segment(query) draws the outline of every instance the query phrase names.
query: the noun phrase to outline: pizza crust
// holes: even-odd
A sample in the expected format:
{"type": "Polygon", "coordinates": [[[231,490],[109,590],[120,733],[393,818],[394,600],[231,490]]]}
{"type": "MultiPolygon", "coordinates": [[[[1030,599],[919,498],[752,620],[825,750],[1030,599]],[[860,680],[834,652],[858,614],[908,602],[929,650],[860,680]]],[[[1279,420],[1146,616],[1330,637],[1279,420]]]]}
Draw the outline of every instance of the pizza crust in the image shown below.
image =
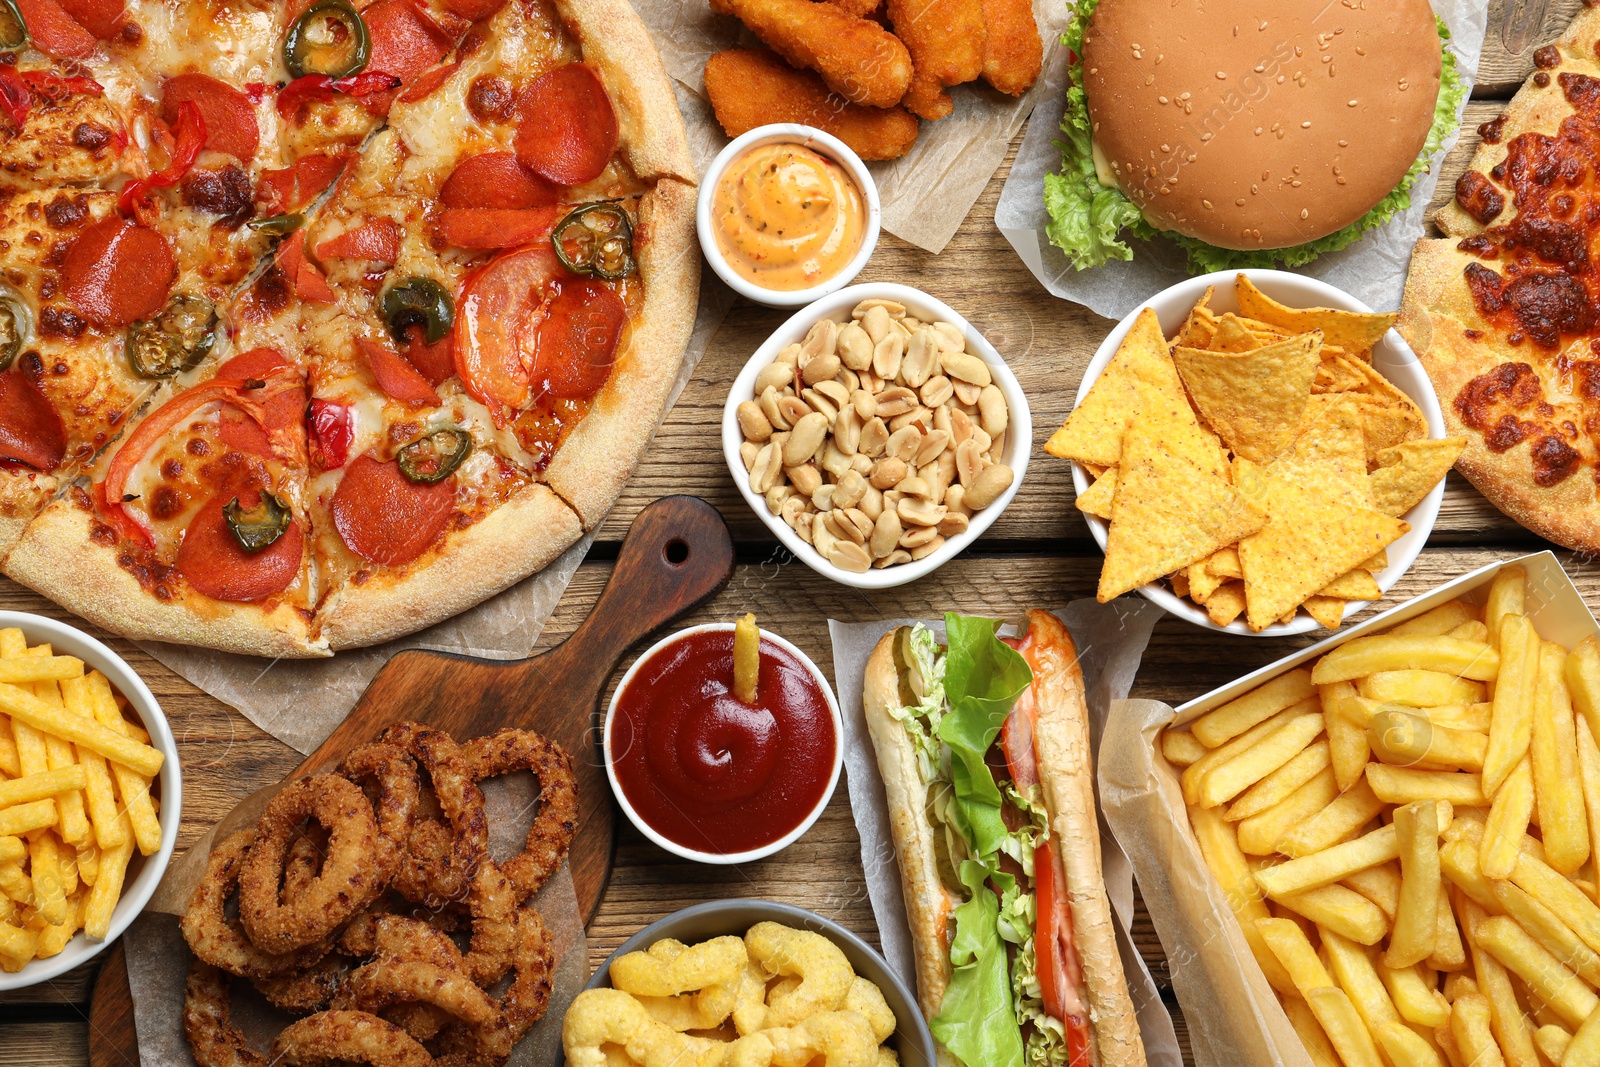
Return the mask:
{"type": "Polygon", "coordinates": [[[293,606],[226,603],[193,594],[163,601],[145,590],[133,575],[119,564],[116,550],[91,540],[92,515],[63,498],[51,503],[33,522],[4,562],[4,573],[102,628],[133,640],[152,640],[209,647],[220,651],[275,658],[311,658],[331,655],[326,642],[312,637],[309,615],[293,606]]]}
{"type": "Polygon", "coordinates": [[[316,622],[318,639],[335,651],[373,645],[419,631],[470,608],[549,565],[581,537],[583,531],[576,514],[544,486],[533,483],[474,525],[446,539],[425,562],[396,579],[380,574],[361,584],[347,583],[332,593],[320,608],[316,622]]]}

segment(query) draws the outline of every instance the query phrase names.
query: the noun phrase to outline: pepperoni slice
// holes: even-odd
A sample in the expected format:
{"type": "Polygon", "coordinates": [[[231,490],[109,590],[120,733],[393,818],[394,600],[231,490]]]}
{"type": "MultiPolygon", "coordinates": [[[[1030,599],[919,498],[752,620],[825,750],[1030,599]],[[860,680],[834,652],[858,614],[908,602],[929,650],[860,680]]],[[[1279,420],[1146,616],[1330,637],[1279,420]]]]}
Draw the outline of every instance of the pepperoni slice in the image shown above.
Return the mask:
{"type": "Polygon", "coordinates": [[[511,152],[489,152],[469,157],[458,164],[440,190],[440,202],[447,208],[508,209],[531,208],[557,204],[561,198],[561,188],[529,172],[511,152]]]}
{"type": "Polygon", "coordinates": [[[430,385],[436,388],[455,373],[452,338],[448,335],[436,344],[427,344],[424,330],[414,325],[407,333],[407,346],[401,354],[410,365],[427,380],[430,385]]]}
{"type": "Polygon", "coordinates": [[[365,454],[352,462],[332,499],[331,510],[335,527],[344,543],[359,556],[382,565],[403,565],[416,559],[437,541],[448,525],[454,507],[455,475],[430,485],[408,481],[395,461],[382,462],[365,454]]]}
{"type": "Polygon", "coordinates": [[[193,102],[200,110],[207,134],[205,147],[233,156],[244,162],[252,161],[259,146],[259,131],[255,107],[245,93],[217,79],[199,73],[186,73],[167,80],[163,88],[162,117],[171,126],[176,126],[179,106],[184,102],[193,102]]]}
{"type": "Polygon", "coordinates": [[[158,231],[112,216],[95,223],[84,229],[67,250],[61,270],[65,295],[77,311],[94,324],[101,326],[124,326],[159,310],[165,302],[176,273],[175,259],[166,239],[158,231]]]}
{"type": "Polygon", "coordinates": [[[453,339],[456,370],[468,392],[489,407],[497,425],[503,425],[531,400],[535,333],[543,316],[548,288],[566,275],[548,242],[503,255],[491,261],[466,281],[458,304],[453,339]]]}
{"type": "Polygon", "coordinates": [[[315,250],[318,259],[356,259],[388,264],[396,262],[401,251],[402,233],[398,223],[388,218],[376,218],[318,244],[315,250]]]}
{"type": "MultiPolygon", "coordinates": [[[[379,72],[397,77],[403,83],[408,83],[441,60],[454,44],[447,34],[411,0],[381,0],[361,13],[371,37],[371,52],[365,72],[379,72]]],[[[386,113],[393,98],[393,93],[381,93],[367,101],[374,111],[386,113]]]]}
{"type": "Polygon", "coordinates": [[[45,473],[55,470],[64,458],[67,443],[65,426],[59,414],[35,383],[16,370],[0,375],[0,467],[17,464],[45,473]]]}
{"type": "Polygon", "coordinates": [[[67,15],[99,39],[108,40],[116,36],[123,28],[125,9],[122,0],[59,0],[60,6],[67,15]]]}
{"type": "Polygon", "coordinates": [[[292,234],[281,243],[276,255],[276,265],[283,273],[300,298],[309,302],[329,304],[336,302],[336,296],[321,273],[305,256],[305,231],[301,229],[292,234]]]}
{"type": "Polygon", "coordinates": [[[556,206],[523,209],[449,208],[439,214],[435,226],[436,235],[447,244],[467,249],[494,249],[519,247],[549,237],[560,217],[560,208],[556,206]]]}
{"type": "Polygon", "coordinates": [[[411,85],[401,92],[397,99],[403,103],[414,103],[422,101],[446,83],[459,67],[461,63],[457,62],[431,69],[417,78],[411,85]]]}
{"type": "Polygon", "coordinates": [[[620,297],[609,287],[596,279],[561,281],[559,295],[550,304],[536,331],[536,356],[532,380],[536,394],[571,399],[585,398],[597,392],[610,376],[623,328],[627,321],[627,309],[620,297]]]}
{"type": "Polygon", "coordinates": [[[504,6],[506,0],[444,0],[443,7],[453,15],[476,22],[495,14],[504,6]]]}
{"type": "Polygon", "coordinates": [[[439,404],[441,400],[426,378],[406,360],[384,347],[365,338],[357,338],[357,346],[382,391],[393,399],[412,404],[439,404]]]}
{"type": "Polygon", "coordinates": [[[83,58],[93,53],[97,45],[96,36],[78,22],[55,0],[15,0],[22,15],[33,44],[46,53],[61,58],[83,58]]]}
{"type": "MultiPolygon", "coordinates": [[[[231,602],[253,602],[281,593],[300,574],[304,553],[304,536],[298,521],[292,521],[272,544],[257,552],[247,552],[228,529],[223,509],[235,496],[225,491],[212,497],[193,518],[180,545],[176,561],[177,569],[198,592],[214,599],[231,602]]],[[[242,505],[249,507],[260,502],[257,494],[241,491],[238,496],[242,505]]]]}
{"type": "Polygon", "coordinates": [[[257,198],[269,212],[285,212],[298,210],[307,205],[338,178],[350,156],[349,152],[312,153],[299,159],[291,167],[263,172],[257,185],[257,198]]]}
{"type": "MultiPolygon", "coordinates": [[[[302,432],[306,398],[303,378],[288,360],[275,349],[262,347],[234,356],[218,367],[217,379],[256,380],[271,379],[264,391],[249,394],[261,404],[260,439],[266,439],[268,435],[292,431],[297,435],[302,432]]],[[[257,435],[251,435],[250,440],[258,440],[257,435]]]]}
{"type": "Polygon", "coordinates": [[[575,185],[595,179],[604,171],[617,147],[619,132],[617,117],[603,83],[590,67],[580,63],[571,63],[547,72],[528,87],[519,104],[521,118],[515,144],[517,159],[532,172],[561,185],[575,185]]]}

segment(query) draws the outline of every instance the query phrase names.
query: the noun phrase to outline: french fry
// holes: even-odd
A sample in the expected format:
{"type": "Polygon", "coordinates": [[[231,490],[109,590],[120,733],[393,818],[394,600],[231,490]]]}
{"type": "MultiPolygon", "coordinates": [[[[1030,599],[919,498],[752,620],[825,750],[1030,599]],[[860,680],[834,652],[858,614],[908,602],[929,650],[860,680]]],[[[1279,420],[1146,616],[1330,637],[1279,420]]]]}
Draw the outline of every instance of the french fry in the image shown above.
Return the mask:
{"type": "Polygon", "coordinates": [[[1190,765],[1206,754],[1206,748],[1188,730],[1176,730],[1168,728],[1162,732],[1162,750],[1165,757],[1173,766],[1182,768],[1190,765]]]}
{"type": "Polygon", "coordinates": [[[1533,1035],[1534,1043],[1540,1054],[1553,1064],[1560,1065],[1572,1038],[1569,1032],[1557,1024],[1547,1024],[1539,1027],[1533,1035]]]}
{"type": "Polygon", "coordinates": [[[1345,886],[1336,883],[1273,899],[1279,904],[1325,929],[1362,946],[1376,945],[1389,930],[1389,921],[1378,906],[1345,886]]]}
{"type": "Polygon", "coordinates": [[[20,838],[13,836],[0,837],[0,863],[14,863],[21,862],[27,855],[26,843],[20,838]]]}
{"type": "Polygon", "coordinates": [[[84,672],[83,662],[75,657],[46,655],[40,656],[22,656],[0,658],[0,683],[17,685],[60,680],[81,676],[84,672]]]}
{"type": "Polygon", "coordinates": [[[1425,636],[1446,634],[1455,628],[1478,617],[1475,608],[1463,601],[1453,600],[1430,610],[1408,621],[1398,624],[1386,633],[1391,636],[1425,636]]]}
{"type": "Polygon", "coordinates": [[[1393,1067],[1442,1067],[1443,1060],[1434,1047],[1402,1022],[1389,1022],[1378,1027],[1375,1032],[1378,1044],[1384,1051],[1393,1067]]]}
{"type": "Polygon", "coordinates": [[[1446,972],[1460,970],[1466,966],[1466,953],[1450,902],[1448,890],[1442,878],[1438,887],[1439,904],[1436,915],[1436,928],[1433,950],[1425,962],[1432,969],[1446,972]]]}
{"type": "Polygon", "coordinates": [[[1290,707],[1301,704],[1316,695],[1311,683],[1310,671],[1301,668],[1287,673],[1221,706],[1193,721],[1190,728],[1195,737],[1208,748],[1216,748],[1290,707]]]}
{"type": "Polygon", "coordinates": [[[1391,634],[1355,638],[1336,648],[1321,658],[1312,669],[1312,682],[1318,685],[1355,679],[1381,671],[1407,669],[1424,669],[1480,681],[1494,679],[1499,671],[1500,658],[1493,648],[1473,642],[1437,635],[1411,635],[1395,636],[1391,634]]]}
{"type": "MultiPolygon", "coordinates": [[[[1600,857],[1600,749],[1590,728],[1586,716],[1575,716],[1575,746],[1578,760],[1579,774],[1591,844],[1591,858],[1600,857]]],[[[1600,901],[1600,890],[1596,891],[1596,899],[1600,901]]]]}
{"type": "MultiPolygon", "coordinates": [[[[75,847],[87,840],[91,830],[85,813],[84,798],[81,785],[62,790],[56,797],[59,815],[58,833],[64,842],[75,847]]],[[[48,768],[55,770],[77,766],[77,759],[71,743],[49,732],[43,732],[43,738],[48,768]]],[[[32,683],[32,690],[40,700],[57,707],[63,706],[59,685],[56,680],[43,680],[32,683]]],[[[49,645],[29,650],[26,662],[38,662],[49,657],[49,645]]],[[[70,657],[56,657],[74,662],[81,675],[82,663],[70,657]]],[[[12,661],[0,660],[0,664],[12,661]]]]}
{"type": "Polygon", "coordinates": [[[1490,803],[1482,791],[1480,774],[1448,771],[1428,771],[1405,767],[1396,767],[1378,763],[1368,763],[1365,770],[1366,779],[1372,791],[1381,802],[1392,804],[1404,804],[1419,800],[1442,799],[1461,807],[1480,807],[1490,803]]]}
{"type": "Polygon", "coordinates": [[[57,809],[53,799],[43,799],[0,809],[0,835],[11,836],[21,836],[37,830],[55,826],[57,820],[57,809]]]}
{"type": "Polygon", "coordinates": [[[1206,776],[1213,770],[1266,739],[1291,720],[1301,715],[1319,710],[1315,703],[1308,701],[1281,711],[1218,747],[1210,749],[1204,756],[1185,769],[1180,776],[1185,802],[1189,804],[1199,803],[1201,787],[1206,776]]]}
{"type": "Polygon", "coordinates": [[[1568,875],[1582,866],[1590,856],[1590,842],[1576,749],[1574,715],[1563,676],[1565,649],[1551,642],[1540,642],[1538,651],[1537,696],[1530,746],[1535,797],[1546,861],[1553,869],[1568,875]]]}
{"type": "Polygon", "coordinates": [[[1338,1055],[1308,1004],[1296,994],[1283,999],[1283,1009],[1301,1040],[1315,1067],[1342,1067],[1338,1055]]]}
{"type": "Polygon", "coordinates": [[[0,781],[0,807],[45,799],[70,789],[81,788],[85,780],[84,768],[74,763],[69,767],[54,769],[7,781],[0,781]]]}
{"type": "Polygon", "coordinates": [[[1526,753],[1531,737],[1539,659],[1539,639],[1529,620],[1519,613],[1504,616],[1500,625],[1499,643],[1501,670],[1495,686],[1488,750],[1485,755],[1483,770],[1484,792],[1492,798],[1526,753]]]}
{"type": "Polygon", "coordinates": [[[19,755],[9,718],[0,714],[0,772],[10,777],[18,777],[22,774],[19,755]]]}
{"type": "Polygon", "coordinates": [[[1600,955],[1583,942],[1555,913],[1510,881],[1497,880],[1490,883],[1491,889],[1504,912],[1518,923],[1556,958],[1592,985],[1600,986],[1600,955]]]}
{"type": "Polygon", "coordinates": [[[1487,917],[1483,909],[1469,899],[1458,903],[1468,934],[1477,986],[1490,1006],[1492,1032],[1511,1067],[1538,1067],[1538,1059],[1510,975],[1494,956],[1473,939],[1473,932],[1487,917]]]}
{"type": "Polygon", "coordinates": [[[1483,619],[1491,636],[1491,642],[1498,650],[1500,629],[1503,619],[1509,615],[1526,616],[1526,570],[1519,566],[1509,566],[1501,569],[1492,580],[1483,615],[1483,619]]]}
{"type": "Polygon", "coordinates": [[[1398,858],[1399,851],[1395,828],[1391,825],[1379,828],[1359,838],[1332,847],[1320,852],[1254,872],[1255,880],[1269,896],[1279,897],[1339,881],[1352,873],[1398,858]]]}
{"type": "Polygon", "coordinates": [[[34,958],[36,947],[36,935],[31,931],[6,923],[0,923],[0,957],[20,964],[30,961],[34,958]]]}
{"type": "Polygon", "coordinates": [[[35,952],[38,959],[48,958],[59,953],[81,928],[87,897],[81,894],[67,900],[67,919],[61,924],[43,926],[38,932],[35,952]]]}
{"type": "Polygon", "coordinates": [[[121,896],[124,881],[134,846],[133,836],[130,828],[123,845],[101,852],[97,879],[87,896],[83,922],[84,933],[91,939],[104,940],[108,933],[114,909],[121,896]]]}
{"type": "Polygon", "coordinates": [[[59,862],[59,842],[53,833],[38,831],[29,837],[29,864],[35,907],[47,923],[57,925],[67,920],[67,897],[59,862]]]}
{"type": "Polygon", "coordinates": [[[760,632],[753,613],[747,613],[735,623],[734,640],[734,675],[733,694],[739,701],[752,705],[756,700],[760,663],[760,632]]]}
{"type": "Polygon", "coordinates": [[[1507,970],[1521,978],[1528,986],[1566,1025],[1576,1028],[1600,1005],[1600,998],[1518,924],[1506,916],[1492,916],[1483,920],[1476,933],[1477,940],[1507,970]]]}
{"type": "MultiPolygon", "coordinates": [[[[114,848],[122,843],[120,835],[125,832],[120,818],[108,761],[98,753],[80,748],[78,754],[85,773],[85,803],[98,849],[114,848]]],[[[62,685],[63,701],[68,712],[82,719],[94,721],[93,697],[86,678],[71,679],[62,685]]]]}
{"type": "Polygon", "coordinates": [[[55,708],[15,686],[0,684],[0,710],[11,716],[14,730],[19,723],[53,733],[149,777],[156,776],[164,759],[159,750],[138,743],[97,723],[86,722],[67,715],[64,709],[55,708]]]}
{"type": "Polygon", "coordinates": [[[1431,802],[1420,802],[1395,808],[1393,828],[1395,832],[1402,874],[1401,895],[1388,947],[1383,956],[1384,963],[1393,968],[1401,968],[1422,962],[1432,953],[1438,924],[1439,889],[1441,877],[1438,844],[1440,830],[1437,806],[1431,802]]]}
{"type": "Polygon", "coordinates": [[[1319,852],[1349,837],[1369,822],[1382,810],[1383,804],[1372,791],[1363,777],[1308,821],[1292,831],[1277,843],[1277,850],[1291,857],[1297,858],[1319,852]]]}
{"type": "Polygon", "coordinates": [[[1413,711],[1389,708],[1375,711],[1367,721],[1368,740],[1373,754],[1384,763],[1404,767],[1446,768],[1475,771],[1483,766],[1488,739],[1484,734],[1434,725],[1428,718],[1413,711]]]}
{"type": "Polygon", "coordinates": [[[1352,873],[1339,883],[1351,888],[1377,905],[1391,921],[1397,911],[1401,882],[1401,878],[1397,863],[1390,862],[1352,873]]]}
{"type": "MultiPolygon", "coordinates": [[[[1448,1024],[1434,1029],[1435,1039],[1445,1056],[1449,1067],[1472,1067],[1463,1059],[1451,1028],[1448,1024]]],[[[1490,1067],[1486,1063],[1483,1067],[1490,1067]]]]}
{"type": "MultiPolygon", "coordinates": [[[[110,771],[117,785],[118,795],[141,854],[150,855],[159,850],[162,831],[149,794],[150,777],[114,758],[110,764],[110,771]]],[[[116,705],[110,682],[98,670],[84,676],[91,700],[91,705],[96,721],[109,731],[127,734],[131,725],[125,721],[116,705]]]]}
{"type": "Polygon", "coordinates": [[[1481,994],[1470,994],[1460,998],[1452,1005],[1451,1030],[1462,1061],[1472,1067],[1504,1067],[1505,1061],[1491,1031],[1489,1003],[1481,994]]]}
{"type": "Polygon", "coordinates": [[[1525,755],[1495,795],[1483,835],[1479,863],[1485,878],[1503,878],[1509,875],[1516,860],[1521,841],[1527,829],[1534,805],[1534,790],[1532,778],[1531,760],[1525,755]]]}
{"type": "Polygon", "coordinates": [[[92,886],[96,880],[99,863],[99,848],[92,843],[79,849],[77,853],[78,868],[81,881],[86,885],[92,886]]]}
{"type": "Polygon", "coordinates": [[[1480,702],[1480,703],[1456,705],[1442,705],[1417,710],[1427,716],[1432,725],[1487,734],[1492,721],[1492,703],[1480,702]]]}
{"type": "Polygon", "coordinates": [[[1240,846],[1247,854],[1266,855],[1275,852],[1278,844],[1286,835],[1325,808],[1337,798],[1338,792],[1332,768],[1326,768],[1279,803],[1261,813],[1239,821],[1237,825],[1240,846]]]}
{"type": "Polygon", "coordinates": [[[1200,787],[1200,802],[1202,806],[1213,807],[1232,799],[1287,763],[1306,748],[1323,730],[1323,716],[1319,711],[1297,716],[1256,744],[1210,770],[1200,787]]]}
{"type": "Polygon", "coordinates": [[[1559,1062],[1562,1067],[1600,1067],[1600,1010],[1591,1014],[1578,1028],[1571,1038],[1559,1062]]]}
{"type": "Polygon", "coordinates": [[[1351,713],[1353,704],[1358,698],[1354,685],[1347,680],[1318,687],[1319,698],[1324,714],[1325,726],[1328,736],[1331,763],[1341,790],[1349,788],[1359,777],[1368,761],[1370,753],[1364,719],[1359,720],[1351,713]]]}
{"type": "Polygon", "coordinates": [[[1286,995],[1296,995],[1296,989],[1290,977],[1257,930],[1256,921],[1271,918],[1247,861],[1241,851],[1232,828],[1212,809],[1195,808],[1191,812],[1192,823],[1205,861],[1222,888],[1247,942],[1271,985],[1286,995]]]}
{"type": "Polygon", "coordinates": [[[1331,762],[1328,741],[1317,740],[1282,766],[1257,782],[1230,804],[1224,816],[1231,823],[1260,813],[1279,803],[1323,770],[1329,767],[1331,762]]]}
{"type": "Polygon", "coordinates": [[[1362,1023],[1347,994],[1342,989],[1323,987],[1303,991],[1303,995],[1313,1013],[1322,1024],[1343,1063],[1348,1067],[1381,1067],[1382,1063],[1372,1036],[1362,1023]]]}
{"type": "Polygon", "coordinates": [[[1512,882],[1551,911],[1590,948],[1600,954],[1600,908],[1575,885],[1534,856],[1522,851],[1517,858],[1510,876],[1512,882]]]}
{"type": "Polygon", "coordinates": [[[1386,1023],[1400,1023],[1401,1018],[1380,977],[1366,948],[1343,937],[1331,929],[1322,926],[1319,931],[1326,966],[1342,989],[1347,993],[1368,1030],[1376,1034],[1378,1027],[1386,1023]]]}
{"type": "Polygon", "coordinates": [[[1444,673],[1422,670],[1407,669],[1378,672],[1361,678],[1357,684],[1357,690],[1361,696],[1374,701],[1423,708],[1456,704],[1473,704],[1486,700],[1484,684],[1444,673]]]}
{"type": "Polygon", "coordinates": [[[1465,973],[1456,973],[1447,976],[1443,988],[1443,995],[1447,1003],[1451,1003],[1460,996],[1480,991],[1475,978],[1465,973]]]}
{"type": "Polygon", "coordinates": [[[1431,1028],[1446,1025],[1449,1017],[1449,1003],[1443,994],[1423,979],[1417,967],[1396,969],[1388,967],[1377,959],[1375,969],[1400,1016],[1405,1020],[1431,1028]]]}
{"type": "Polygon", "coordinates": [[[1569,653],[1565,666],[1565,675],[1574,707],[1588,721],[1591,732],[1600,740],[1600,638],[1591,634],[1580,641],[1569,653]]]}
{"type": "Polygon", "coordinates": [[[1489,880],[1483,876],[1479,863],[1480,838],[1469,836],[1450,841],[1440,848],[1441,872],[1455,887],[1484,909],[1496,914],[1500,913],[1501,908],[1494,894],[1489,880]]]}
{"type": "Polygon", "coordinates": [[[1490,633],[1486,624],[1479,620],[1473,619],[1463,623],[1448,632],[1447,636],[1484,643],[1490,643],[1490,633]]]}

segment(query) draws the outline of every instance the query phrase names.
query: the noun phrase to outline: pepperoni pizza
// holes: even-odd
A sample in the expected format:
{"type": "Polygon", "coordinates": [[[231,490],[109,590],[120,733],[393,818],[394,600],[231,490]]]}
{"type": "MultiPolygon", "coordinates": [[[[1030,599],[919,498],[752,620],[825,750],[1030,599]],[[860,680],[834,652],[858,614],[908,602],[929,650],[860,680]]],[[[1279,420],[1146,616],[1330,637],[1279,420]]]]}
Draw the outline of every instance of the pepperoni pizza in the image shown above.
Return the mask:
{"type": "Polygon", "coordinates": [[[603,518],[660,419],[692,323],[699,270],[693,242],[694,175],[672,89],[637,16],[619,0],[0,0],[0,553],[5,573],[105,627],[129,635],[269,656],[317,656],[410,633],[461,611],[546,565],[603,518]]]}
{"type": "Polygon", "coordinates": [[[1398,327],[1419,354],[1432,379],[1451,433],[1469,441],[1456,466],[1496,506],[1543,537],[1577,549],[1600,550],[1600,262],[1594,251],[1600,223],[1600,8],[1582,11],[1559,41],[1535,52],[1535,71],[1501,116],[1481,126],[1482,143],[1456,186],[1456,197],[1436,218],[1447,238],[1420,241],[1414,252],[1398,327]]]}

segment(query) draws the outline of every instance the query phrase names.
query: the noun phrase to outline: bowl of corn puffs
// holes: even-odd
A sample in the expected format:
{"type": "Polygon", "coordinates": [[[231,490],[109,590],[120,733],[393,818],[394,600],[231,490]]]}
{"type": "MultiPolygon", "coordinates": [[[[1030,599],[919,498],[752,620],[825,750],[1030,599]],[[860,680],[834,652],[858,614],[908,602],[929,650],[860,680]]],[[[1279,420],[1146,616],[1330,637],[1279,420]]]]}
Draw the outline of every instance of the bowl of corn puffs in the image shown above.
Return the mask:
{"type": "Polygon", "coordinates": [[[181,777],[174,736],[155,698],[134,670],[105,644],[66,623],[30,614],[0,610],[0,992],[49,980],[87,961],[119,936],[146,905],[166,870],[175,845],[181,807],[181,777]]]}

